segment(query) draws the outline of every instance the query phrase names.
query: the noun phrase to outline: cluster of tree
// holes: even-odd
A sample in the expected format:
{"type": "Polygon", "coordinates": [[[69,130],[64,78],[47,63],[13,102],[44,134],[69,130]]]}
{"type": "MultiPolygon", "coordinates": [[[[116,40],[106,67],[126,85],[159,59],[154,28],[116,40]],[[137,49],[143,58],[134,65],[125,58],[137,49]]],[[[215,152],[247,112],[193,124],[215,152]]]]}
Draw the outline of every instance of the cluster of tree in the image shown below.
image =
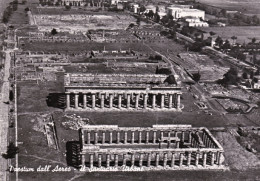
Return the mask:
{"type": "Polygon", "coordinates": [[[228,19],[229,24],[232,25],[251,25],[255,26],[260,25],[260,20],[257,16],[257,15],[250,16],[242,14],[243,13],[236,13],[228,19]]]}
{"type": "Polygon", "coordinates": [[[201,76],[200,72],[196,72],[198,73],[194,73],[193,76],[193,80],[197,82],[199,82],[199,81],[201,77],[201,76]]]}
{"type": "Polygon", "coordinates": [[[8,23],[9,19],[13,12],[14,11],[16,11],[18,7],[18,0],[14,0],[14,1],[9,4],[9,5],[5,10],[3,14],[2,22],[4,23],[8,23]]]}
{"type": "Polygon", "coordinates": [[[51,32],[52,35],[54,35],[58,34],[57,30],[54,28],[53,28],[51,32]]]}
{"type": "Polygon", "coordinates": [[[167,68],[158,68],[157,66],[156,73],[157,74],[164,74],[168,75],[172,74],[171,70],[167,68]]]}
{"type": "Polygon", "coordinates": [[[7,152],[2,154],[3,159],[4,158],[7,159],[15,158],[15,155],[19,152],[19,148],[15,146],[13,142],[10,142],[7,148],[7,152]]]}
{"type": "Polygon", "coordinates": [[[149,57],[150,60],[162,60],[162,56],[158,55],[153,55],[155,56],[151,55],[149,57]]]}
{"type": "Polygon", "coordinates": [[[237,68],[233,67],[232,66],[226,74],[224,74],[224,78],[218,81],[218,83],[223,85],[224,86],[233,85],[237,85],[239,83],[240,79],[238,76],[238,73],[237,68]]]}

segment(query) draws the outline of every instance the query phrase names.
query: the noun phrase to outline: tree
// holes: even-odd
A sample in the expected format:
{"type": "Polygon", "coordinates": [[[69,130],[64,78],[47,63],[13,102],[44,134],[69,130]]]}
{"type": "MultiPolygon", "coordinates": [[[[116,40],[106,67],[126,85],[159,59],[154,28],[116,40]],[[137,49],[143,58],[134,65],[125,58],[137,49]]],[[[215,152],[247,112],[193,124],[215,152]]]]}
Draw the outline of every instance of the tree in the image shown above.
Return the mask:
{"type": "Polygon", "coordinates": [[[163,16],[161,20],[162,23],[164,24],[168,23],[168,19],[169,19],[167,15],[165,16],[163,16]]]}
{"type": "Polygon", "coordinates": [[[210,36],[212,36],[216,35],[216,33],[211,31],[209,32],[210,36]]]}
{"type": "Polygon", "coordinates": [[[8,159],[15,158],[15,155],[19,152],[19,148],[15,146],[13,142],[10,142],[7,148],[7,152],[3,154],[2,153],[3,158],[8,159]]]}
{"type": "Polygon", "coordinates": [[[199,81],[201,77],[201,76],[200,72],[196,72],[198,73],[194,73],[193,76],[193,80],[197,82],[199,82],[199,81]]]}
{"type": "Polygon", "coordinates": [[[242,75],[243,79],[248,79],[248,74],[245,72],[244,71],[242,75]]]}
{"type": "Polygon", "coordinates": [[[230,49],[231,47],[230,42],[227,40],[226,40],[222,47],[224,50],[230,49]]]}
{"type": "Polygon", "coordinates": [[[232,36],[231,38],[233,41],[233,46],[235,44],[235,40],[238,38],[236,36],[232,36]]]}
{"type": "Polygon", "coordinates": [[[220,12],[224,18],[225,17],[227,16],[227,11],[224,9],[223,8],[220,12]]]}
{"type": "Polygon", "coordinates": [[[12,101],[13,101],[14,97],[14,95],[12,90],[10,90],[9,93],[9,100],[12,101]]]}
{"type": "Polygon", "coordinates": [[[254,39],[253,37],[251,41],[253,45],[254,43],[255,45],[256,40],[255,36],[254,39]]]}
{"type": "Polygon", "coordinates": [[[150,17],[148,18],[153,18],[154,14],[155,13],[151,10],[148,11],[150,12],[146,13],[146,16],[150,17]]]}
{"type": "Polygon", "coordinates": [[[71,5],[65,5],[65,9],[68,10],[72,9],[71,8],[71,5]]]}
{"type": "Polygon", "coordinates": [[[52,35],[56,35],[58,33],[56,29],[54,27],[51,32],[52,35]]]}
{"type": "Polygon", "coordinates": [[[160,20],[160,17],[157,11],[154,15],[154,20],[157,24],[160,20]]]}
{"type": "Polygon", "coordinates": [[[140,7],[140,12],[144,12],[146,9],[143,5],[140,7]]]}
{"type": "Polygon", "coordinates": [[[218,36],[215,41],[216,45],[220,46],[219,47],[223,45],[223,41],[221,37],[218,36]]]}

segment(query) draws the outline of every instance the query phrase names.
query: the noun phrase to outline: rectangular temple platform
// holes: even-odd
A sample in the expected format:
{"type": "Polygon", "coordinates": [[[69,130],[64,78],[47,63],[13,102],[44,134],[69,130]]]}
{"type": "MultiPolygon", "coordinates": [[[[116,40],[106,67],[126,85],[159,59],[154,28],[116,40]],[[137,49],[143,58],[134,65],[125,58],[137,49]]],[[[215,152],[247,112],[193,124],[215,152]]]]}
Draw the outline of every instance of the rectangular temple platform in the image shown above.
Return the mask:
{"type": "Polygon", "coordinates": [[[64,85],[66,96],[66,110],[96,110],[94,111],[102,110],[102,111],[106,110],[111,111],[120,110],[152,110],[150,111],[161,110],[180,111],[184,106],[180,104],[181,88],[174,83],[168,83],[169,75],[149,74],[73,74],[67,73],[64,77],[64,85]]]}
{"type": "Polygon", "coordinates": [[[203,127],[193,128],[189,125],[155,125],[151,127],[119,127],[115,125],[86,125],[81,128],[79,132],[80,133],[81,151],[81,168],[85,171],[138,171],[161,170],[185,170],[208,169],[227,169],[223,164],[224,158],[223,153],[224,151],[222,147],[209,131],[208,129],[203,127]]]}

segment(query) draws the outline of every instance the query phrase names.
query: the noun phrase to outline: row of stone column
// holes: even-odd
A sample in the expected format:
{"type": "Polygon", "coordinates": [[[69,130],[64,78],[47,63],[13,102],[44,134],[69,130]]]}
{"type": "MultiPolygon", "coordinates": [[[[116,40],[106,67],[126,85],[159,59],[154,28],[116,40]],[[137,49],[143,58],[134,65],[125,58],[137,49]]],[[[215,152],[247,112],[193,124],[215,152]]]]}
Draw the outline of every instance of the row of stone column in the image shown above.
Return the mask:
{"type": "MultiPolygon", "coordinates": [[[[159,165],[164,167],[168,166],[172,167],[177,166],[188,166],[192,165],[197,166],[202,165],[200,166],[206,167],[207,165],[212,166],[215,164],[220,165],[221,163],[220,159],[223,152],[204,152],[200,153],[196,152],[180,153],[176,154],[175,152],[171,153],[167,152],[167,153],[142,153],[134,154],[136,153],[128,154],[122,154],[119,158],[119,154],[106,154],[104,159],[103,154],[99,154],[95,157],[96,154],[89,154],[89,165],[88,163],[89,168],[93,168],[95,162],[98,168],[102,167],[102,163],[106,162],[105,163],[105,167],[109,168],[112,161],[114,167],[131,165],[129,166],[137,166],[136,161],[138,162],[138,166],[140,167],[144,166],[148,167],[153,166],[157,167],[159,165]],[[131,162],[128,165],[127,162],[131,162]],[[185,159],[185,164],[184,162],[185,159]],[[144,164],[145,161],[145,166],[144,164]]],[[[82,165],[86,165],[85,155],[82,155],[82,165]]]]}
{"type": "MultiPolygon", "coordinates": [[[[140,143],[138,144],[144,143],[148,144],[151,143],[155,144],[159,142],[158,141],[163,139],[164,138],[171,138],[173,137],[178,138],[178,134],[181,134],[179,139],[175,141],[176,143],[176,147],[179,148],[179,141],[184,142],[185,140],[185,131],[178,132],[176,131],[160,131],[159,135],[156,133],[159,131],[132,131],[130,132],[131,136],[130,135],[130,140],[128,139],[129,131],[108,131],[104,132],[98,131],[83,131],[85,132],[81,135],[82,143],[85,144],[96,144],[100,143],[103,144],[107,143],[111,144],[114,143],[118,144],[120,143],[129,144],[140,143]],[[138,136],[134,136],[137,132],[138,136]],[[85,134],[87,135],[86,140],[85,138],[85,134]]],[[[191,132],[188,132],[188,141],[190,144],[192,139],[191,132]]]]}
{"type": "MultiPolygon", "coordinates": [[[[146,108],[151,107],[152,109],[159,108],[166,108],[165,103],[166,102],[165,98],[165,94],[155,95],[157,94],[151,94],[152,102],[151,106],[148,105],[148,98],[149,94],[144,94],[143,97],[142,102],[142,106],[140,103],[140,94],[136,94],[133,98],[133,95],[131,101],[131,94],[126,94],[126,105],[125,105],[127,109],[131,108],[133,106],[132,103],[134,104],[134,108],[138,109],[139,108],[148,109],[146,108]],[[160,105],[158,105],[158,101],[157,99],[159,95],[160,97],[160,105]]],[[[177,109],[181,108],[180,107],[180,94],[168,94],[167,99],[168,97],[168,104],[167,108],[171,109],[173,106],[177,109]]],[[[91,108],[96,108],[97,96],[96,94],[91,94],[91,108]]],[[[119,109],[123,108],[122,107],[122,102],[123,94],[118,94],[117,99],[117,103],[116,107],[119,109]]],[[[72,108],[71,105],[71,95],[70,93],[66,93],[66,108],[72,108]]],[[[79,109],[79,94],[74,94],[74,107],[75,109],[79,109]]],[[[114,98],[115,98],[114,94],[109,94],[109,108],[111,108],[115,107],[114,102],[114,98]]],[[[100,94],[100,108],[105,108],[105,95],[107,94],[100,94]]],[[[88,106],[88,98],[87,94],[83,94],[83,109],[86,109],[88,106]]]]}

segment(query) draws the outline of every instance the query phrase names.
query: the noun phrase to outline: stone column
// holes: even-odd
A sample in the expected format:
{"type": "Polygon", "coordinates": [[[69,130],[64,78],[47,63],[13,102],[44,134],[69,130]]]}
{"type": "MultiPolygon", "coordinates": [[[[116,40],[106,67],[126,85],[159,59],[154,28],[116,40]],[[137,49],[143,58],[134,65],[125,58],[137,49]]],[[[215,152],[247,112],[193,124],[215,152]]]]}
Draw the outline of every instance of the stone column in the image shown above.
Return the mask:
{"type": "Polygon", "coordinates": [[[172,153],[171,160],[171,167],[174,167],[175,163],[175,153],[172,153]]]}
{"type": "Polygon", "coordinates": [[[156,153],[155,164],[156,167],[159,166],[159,155],[160,157],[159,153],[156,153]]]}
{"type": "Polygon", "coordinates": [[[110,167],[110,154],[107,154],[106,157],[106,166],[107,168],[110,167]]]}
{"type": "Polygon", "coordinates": [[[96,102],[96,95],[94,94],[92,94],[92,108],[95,108],[96,102]]]}
{"type": "Polygon", "coordinates": [[[112,144],[112,132],[109,132],[109,144],[112,144]]]}
{"type": "Polygon", "coordinates": [[[156,131],[154,131],[153,134],[153,143],[156,143],[156,131]]]}
{"type": "Polygon", "coordinates": [[[90,159],[89,157],[90,161],[90,168],[93,168],[93,154],[90,154],[90,159]]]}
{"type": "Polygon", "coordinates": [[[134,131],[132,131],[131,134],[131,143],[134,144],[134,131]]]}
{"type": "Polygon", "coordinates": [[[83,94],[83,108],[86,109],[87,105],[87,95],[85,94],[83,94]]]}
{"type": "Polygon", "coordinates": [[[177,101],[176,108],[179,109],[180,109],[180,96],[182,95],[178,94],[177,95],[177,101]]]}
{"type": "Polygon", "coordinates": [[[188,140],[190,141],[188,141],[191,145],[192,134],[191,130],[190,132],[189,130],[188,140]]]}
{"type": "Polygon", "coordinates": [[[164,168],[165,167],[167,166],[168,154],[166,153],[164,153],[163,164],[164,168]]]}
{"type": "Polygon", "coordinates": [[[160,138],[162,141],[164,133],[163,131],[160,131],[160,138]]]}
{"type": "Polygon", "coordinates": [[[147,103],[148,95],[146,94],[144,94],[144,109],[148,108],[147,107],[147,103]]]}
{"type": "Polygon", "coordinates": [[[105,132],[102,132],[102,144],[106,143],[105,142],[105,132]]]}
{"type": "Polygon", "coordinates": [[[127,94],[127,109],[131,108],[130,107],[130,94],[127,94]]]}
{"type": "Polygon", "coordinates": [[[150,143],[149,142],[149,131],[146,131],[146,144],[150,143]]]}
{"type": "Polygon", "coordinates": [[[115,167],[118,167],[118,154],[115,154],[115,167]]]}
{"type": "Polygon", "coordinates": [[[97,144],[98,142],[98,133],[96,131],[94,134],[94,144],[97,144]]]}
{"type": "Polygon", "coordinates": [[[199,164],[199,159],[200,153],[196,153],[195,164],[195,166],[198,166],[199,164]]]}
{"type": "Polygon", "coordinates": [[[179,141],[176,141],[176,148],[179,148],[179,141]]]}
{"type": "Polygon", "coordinates": [[[143,155],[144,154],[140,153],[139,166],[140,167],[144,166],[143,165],[143,155]]]}
{"type": "Polygon", "coordinates": [[[69,109],[70,107],[70,93],[66,93],[66,108],[69,109]]]}
{"type": "Polygon", "coordinates": [[[111,93],[109,96],[109,107],[112,108],[113,108],[113,95],[111,93]]]}
{"type": "Polygon", "coordinates": [[[153,96],[152,105],[153,109],[157,108],[156,107],[156,94],[151,95],[153,96]]]}
{"type": "Polygon", "coordinates": [[[151,153],[148,153],[147,158],[147,167],[150,167],[151,163],[151,153]]]}
{"type": "Polygon", "coordinates": [[[123,154],[123,166],[126,166],[126,154],[123,154]]]}
{"type": "Polygon", "coordinates": [[[206,165],[207,157],[207,153],[205,151],[203,154],[203,167],[207,166],[206,165]]]}
{"type": "Polygon", "coordinates": [[[142,142],[142,131],[139,131],[139,136],[138,143],[141,144],[142,142]]]}
{"type": "Polygon", "coordinates": [[[172,96],[174,95],[170,94],[169,95],[169,106],[168,104],[169,108],[170,110],[172,107],[172,96]]]}
{"type": "Polygon", "coordinates": [[[102,165],[102,155],[100,153],[98,156],[98,167],[100,168],[102,165]]]}
{"type": "Polygon", "coordinates": [[[117,132],[117,144],[121,143],[120,142],[120,132],[117,132]]]}
{"type": "Polygon", "coordinates": [[[127,144],[127,131],[125,131],[124,134],[124,144],[127,144]]]}
{"type": "Polygon", "coordinates": [[[78,109],[78,99],[79,95],[77,94],[75,94],[75,103],[74,101],[75,105],[75,109],[78,109]]]}
{"type": "Polygon", "coordinates": [[[164,108],[164,103],[165,95],[163,93],[161,96],[161,108],[164,108]]]}
{"type": "Polygon", "coordinates": [[[82,153],[81,158],[82,166],[85,166],[85,155],[83,154],[82,153]]]}
{"type": "Polygon", "coordinates": [[[181,141],[184,142],[185,138],[185,133],[186,132],[182,131],[181,141]]]}
{"type": "Polygon", "coordinates": [[[104,96],[106,95],[102,94],[101,95],[101,103],[100,107],[103,108],[104,108],[104,96]]]}
{"type": "Polygon", "coordinates": [[[90,144],[90,138],[91,140],[90,136],[90,132],[87,132],[87,144],[90,144]]]}
{"type": "Polygon", "coordinates": [[[135,162],[135,155],[136,154],[132,153],[131,158],[131,166],[134,166],[135,162]]]}
{"type": "Polygon", "coordinates": [[[215,153],[212,152],[211,155],[211,166],[215,165],[214,164],[214,157],[215,153]]]}
{"type": "Polygon", "coordinates": [[[139,99],[140,95],[138,93],[135,98],[136,98],[135,103],[135,108],[137,109],[139,106],[139,99]]]}
{"type": "Polygon", "coordinates": [[[219,167],[221,164],[221,158],[223,153],[221,152],[219,152],[218,157],[217,163],[219,167]]]}
{"type": "Polygon", "coordinates": [[[188,155],[187,162],[187,166],[190,166],[191,162],[191,152],[189,152],[188,155]]]}
{"type": "Polygon", "coordinates": [[[183,153],[180,153],[180,155],[179,160],[180,158],[179,163],[180,168],[183,164],[183,153]]]}
{"type": "Polygon", "coordinates": [[[118,108],[121,109],[122,95],[120,94],[118,94],[118,108]]]}

